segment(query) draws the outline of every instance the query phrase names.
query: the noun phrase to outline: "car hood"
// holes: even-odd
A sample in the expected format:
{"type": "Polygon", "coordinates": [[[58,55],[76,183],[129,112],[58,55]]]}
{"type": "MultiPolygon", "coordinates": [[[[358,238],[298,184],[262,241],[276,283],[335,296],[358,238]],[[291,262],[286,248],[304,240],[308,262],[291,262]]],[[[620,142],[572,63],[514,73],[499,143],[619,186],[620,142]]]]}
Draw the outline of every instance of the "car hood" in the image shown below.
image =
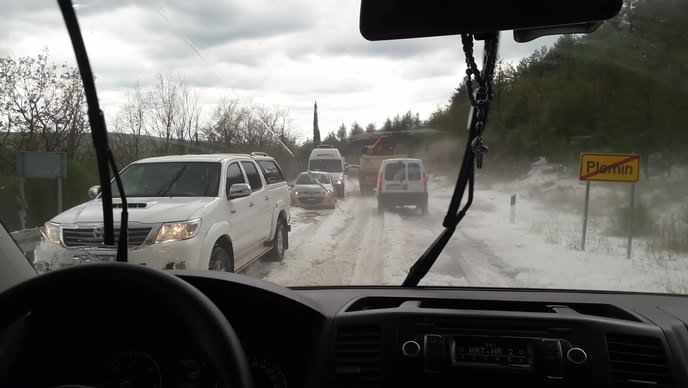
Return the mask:
{"type": "MultiPolygon", "coordinates": [[[[212,197],[176,197],[170,198],[148,197],[128,198],[129,205],[128,209],[129,221],[136,223],[155,223],[181,221],[196,218],[202,214],[204,209],[220,199],[212,197]]],[[[58,215],[52,219],[53,222],[66,224],[87,223],[103,223],[101,199],[95,199],[74,207],[58,215]]],[[[114,207],[113,212],[115,223],[119,221],[122,208],[114,207]]],[[[119,200],[114,200],[115,207],[120,204],[119,200]]]]}

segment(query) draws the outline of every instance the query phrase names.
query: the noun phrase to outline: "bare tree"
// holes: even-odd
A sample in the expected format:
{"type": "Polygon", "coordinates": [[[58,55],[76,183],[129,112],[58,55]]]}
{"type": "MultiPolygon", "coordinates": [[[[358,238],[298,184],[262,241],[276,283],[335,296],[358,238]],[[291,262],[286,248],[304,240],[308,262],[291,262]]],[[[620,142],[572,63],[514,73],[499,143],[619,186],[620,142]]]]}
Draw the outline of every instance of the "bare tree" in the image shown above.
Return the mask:
{"type": "MultiPolygon", "coordinates": [[[[289,116],[288,111],[275,107],[258,106],[255,110],[257,116],[264,129],[263,134],[265,136],[260,140],[264,140],[264,137],[270,138],[283,140],[286,134],[285,133],[289,124],[289,116]]],[[[262,142],[257,145],[262,145],[262,142]]]]}
{"type": "Polygon", "coordinates": [[[175,124],[177,120],[178,111],[179,89],[179,85],[168,77],[159,74],[157,82],[150,94],[151,106],[151,126],[153,133],[164,140],[164,153],[169,151],[170,141],[175,134],[175,124]]]}
{"type": "Polygon", "coordinates": [[[137,83],[133,89],[127,95],[127,99],[118,116],[115,123],[117,132],[126,133],[129,141],[125,141],[123,145],[124,146],[120,153],[126,153],[125,159],[130,160],[135,160],[140,157],[143,138],[148,135],[147,121],[148,111],[151,105],[149,100],[150,94],[143,90],[140,84],[137,83]]]}
{"type": "Polygon", "coordinates": [[[66,65],[57,65],[49,62],[47,51],[34,57],[0,58],[0,126],[6,139],[11,133],[15,137],[14,146],[18,149],[28,149],[50,151],[63,151],[72,155],[77,151],[82,135],[88,128],[85,110],[85,98],[79,74],[77,69],[66,65]]]}
{"type": "Polygon", "coordinates": [[[177,113],[175,123],[175,131],[177,140],[182,141],[187,140],[192,140],[196,137],[200,115],[200,108],[197,95],[188,86],[185,82],[181,81],[178,84],[178,90],[177,113]]]}
{"type": "Polygon", "coordinates": [[[211,117],[211,122],[203,130],[204,136],[209,142],[221,144],[230,147],[236,142],[240,136],[239,131],[242,112],[240,106],[239,101],[235,99],[222,99],[215,109],[211,117]]]}

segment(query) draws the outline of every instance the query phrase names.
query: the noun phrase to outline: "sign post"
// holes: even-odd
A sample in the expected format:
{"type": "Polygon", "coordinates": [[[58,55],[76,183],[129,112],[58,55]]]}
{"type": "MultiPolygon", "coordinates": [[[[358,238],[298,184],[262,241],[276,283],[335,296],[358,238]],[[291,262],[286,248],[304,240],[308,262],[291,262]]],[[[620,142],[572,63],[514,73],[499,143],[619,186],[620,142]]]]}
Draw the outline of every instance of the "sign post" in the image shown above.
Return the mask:
{"type": "Polygon", "coordinates": [[[516,194],[512,194],[510,198],[510,223],[514,225],[516,218],[516,194]]]}
{"type": "Polygon", "coordinates": [[[636,154],[610,154],[582,153],[580,159],[580,168],[579,179],[586,182],[585,204],[583,221],[581,249],[585,251],[585,246],[587,231],[589,201],[590,185],[591,181],[614,182],[620,182],[631,183],[630,202],[630,213],[628,230],[627,257],[631,258],[635,194],[635,183],[638,182],[640,174],[640,156],[636,154]]]}
{"type": "Polygon", "coordinates": [[[627,248],[627,259],[631,259],[632,246],[634,219],[635,194],[636,184],[632,182],[630,192],[630,198],[629,221],[629,228],[627,248]]]}
{"type": "Polygon", "coordinates": [[[582,232],[581,251],[585,251],[586,240],[587,230],[588,217],[589,205],[590,185],[590,181],[586,181],[585,199],[584,210],[583,223],[582,232]]]}
{"type": "MultiPolygon", "coordinates": [[[[63,206],[63,180],[67,175],[67,161],[65,153],[57,152],[32,152],[22,151],[17,153],[16,162],[17,176],[20,177],[22,186],[25,178],[45,178],[57,180],[57,207],[58,213],[62,212],[63,206]]],[[[23,185],[21,190],[23,195],[23,185]]],[[[21,200],[25,202],[25,198],[21,200]]]]}

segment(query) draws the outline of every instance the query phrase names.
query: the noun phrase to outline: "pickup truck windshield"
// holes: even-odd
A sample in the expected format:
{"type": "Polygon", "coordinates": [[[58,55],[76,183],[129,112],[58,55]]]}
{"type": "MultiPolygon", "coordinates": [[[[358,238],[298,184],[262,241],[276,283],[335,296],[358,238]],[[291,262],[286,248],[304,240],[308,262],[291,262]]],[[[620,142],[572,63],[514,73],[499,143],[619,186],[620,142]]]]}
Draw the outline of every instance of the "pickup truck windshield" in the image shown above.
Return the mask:
{"type": "MultiPolygon", "coordinates": [[[[216,197],[218,193],[220,163],[193,162],[195,163],[169,162],[171,163],[144,163],[134,164],[128,167],[123,171],[121,176],[127,197],[216,197]]],[[[119,193],[115,185],[113,185],[113,197],[119,197],[119,193]]]]}
{"type": "Polygon", "coordinates": [[[328,172],[343,172],[341,160],[335,159],[315,159],[310,161],[309,166],[309,170],[314,170],[328,172]]]}

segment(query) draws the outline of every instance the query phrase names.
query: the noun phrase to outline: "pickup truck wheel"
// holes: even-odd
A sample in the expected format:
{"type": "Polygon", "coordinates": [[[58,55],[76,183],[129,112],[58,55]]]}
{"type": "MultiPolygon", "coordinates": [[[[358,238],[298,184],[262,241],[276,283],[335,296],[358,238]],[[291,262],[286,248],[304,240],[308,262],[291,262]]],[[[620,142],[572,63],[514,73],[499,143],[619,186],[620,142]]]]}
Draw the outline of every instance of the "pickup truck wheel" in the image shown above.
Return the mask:
{"type": "Polygon", "coordinates": [[[276,229],[275,236],[273,240],[273,246],[268,256],[270,261],[282,261],[284,258],[285,251],[288,244],[288,233],[286,224],[283,219],[280,218],[279,222],[276,229]]]}
{"type": "Polygon", "coordinates": [[[225,272],[234,272],[234,265],[233,254],[229,252],[221,244],[216,244],[213,248],[209,264],[209,270],[225,272]]]}

